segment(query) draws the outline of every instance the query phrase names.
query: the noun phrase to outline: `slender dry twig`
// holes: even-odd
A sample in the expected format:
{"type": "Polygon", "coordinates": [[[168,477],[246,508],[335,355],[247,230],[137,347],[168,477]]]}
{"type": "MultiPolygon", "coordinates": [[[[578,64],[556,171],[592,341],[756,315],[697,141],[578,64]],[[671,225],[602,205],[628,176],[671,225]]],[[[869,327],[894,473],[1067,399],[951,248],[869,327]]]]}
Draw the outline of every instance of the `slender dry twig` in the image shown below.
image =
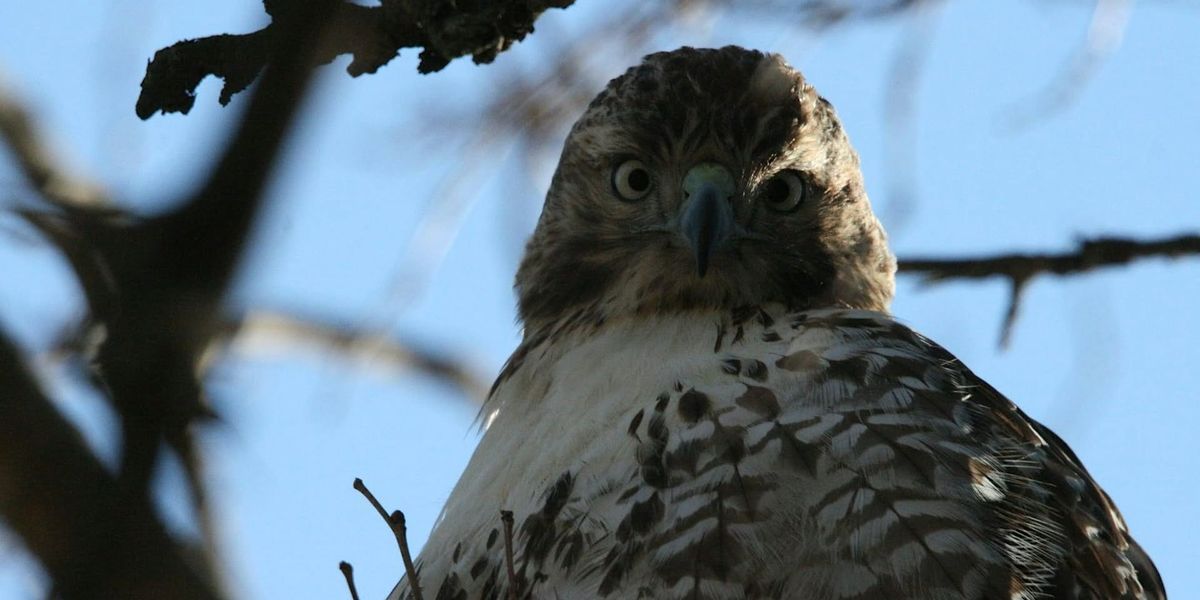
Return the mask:
{"type": "Polygon", "coordinates": [[[1002,326],[1001,345],[1007,345],[1018,312],[1023,290],[1028,282],[1041,274],[1065,276],[1087,272],[1100,268],[1127,264],[1145,258],[1175,258],[1191,255],[1200,255],[1200,234],[1186,234],[1168,238],[1144,241],[1109,237],[1082,240],[1075,251],[1060,253],[1026,254],[1017,253],[976,258],[936,259],[921,258],[900,260],[898,266],[900,273],[917,275],[927,284],[944,282],[949,280],[1003,277],[1011,283],[1010,298],[1002,326]]]}
{"type": "Polygon", "coordinates": [[[339,568],[344,577],[351,596],[351,600],[359,600],[359,596],[354,579],[353,572],[353,568],[351,564],[345,561],[341,561],[339,564],[339,568]]]}
{"type": "Polygon", "coordinates": [[[505,558],[507,574],[508,588],[507,596],[509,600],[516,600],[517,596],[517,582],[514,565],[513,540],[513,528],[514,520],[512,511],[505,510],[501,510],[501,519],[503,524],[505,548],[505,558]]]}
{"type": "Polygon", "coordinates": [[[389,526],[395,537],[401,553],[411,593],[414,600],[423,600],[417,571],[412,560],[407,541],[406,520],[404,514],[398,510],[394,511],[389,515],[378,500],[365,485],[361,478],[355,478],[353,488],[359,491],[367,499],[389,526]]]}

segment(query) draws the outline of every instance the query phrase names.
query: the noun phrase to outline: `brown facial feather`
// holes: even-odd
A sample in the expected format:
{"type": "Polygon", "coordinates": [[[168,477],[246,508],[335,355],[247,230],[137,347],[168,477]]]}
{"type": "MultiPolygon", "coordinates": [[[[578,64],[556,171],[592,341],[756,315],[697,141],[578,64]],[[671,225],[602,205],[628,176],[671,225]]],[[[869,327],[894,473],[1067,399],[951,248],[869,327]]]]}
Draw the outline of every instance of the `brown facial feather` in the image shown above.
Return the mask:
{"type": "Polygon", "coordinates": [[[685,48],[653,55],[612,82],[591,104],[569,135],[539,223],[517,277],[521,316],[528,330],[560,326],[566,320],[595,322],[619,316],[779,303],[792,308],[847,307],[886,310],[892,296],[894,261],[865,194],[857,159],[830,105],[779,57],[734,47],[715,50],[685,48]],[[717,163],[730,171],[738,187],[732,198],[734,219],[749,235],[731,241],[712,256],[712,269],[700,278],[690,248],[669,225],[684,205],[683,178],[690,168],[701,163],[717,163]],[[766,208],[760,194],[767,181],[786,168],[800,173],[805,181],[805,200],[795,212],[781,215],[766,208]],[[646,198],[633,202],[622,200],[612,189],[612,172],[620,163],[631,158],[642,161],[653,178],[646,198]]]}

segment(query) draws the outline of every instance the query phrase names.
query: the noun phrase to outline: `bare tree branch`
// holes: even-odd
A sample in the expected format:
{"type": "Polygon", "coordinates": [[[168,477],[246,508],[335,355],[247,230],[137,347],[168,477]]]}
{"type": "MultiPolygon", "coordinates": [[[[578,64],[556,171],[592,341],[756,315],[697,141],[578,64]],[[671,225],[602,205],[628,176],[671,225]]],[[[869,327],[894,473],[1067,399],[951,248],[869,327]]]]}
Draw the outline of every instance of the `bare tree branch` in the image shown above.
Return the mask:
{"type": "MultiPolygon", "coordinates": [[[[30,113],[17,98],[0,87],[0,141],[10,150],[20,171],[42,200],[70,214],[85,214],[117,221],[123,220],[123,213],[112,203],[102,186],[76,176],[58,161],[30,113]]],[[[221,575],[217,567],[218,529],[213,521],[203,478],[203,458],[197,450],[190,429],[174,431],[171,444],[178,452],[188,483],[188,491],[203,540],[202,559],[211,582],[215,587],[221,575]]],[[[84,289],[105,290],[106,294],[115,294],[115,283],[103,262],[89,250],[77,231],[65,226],[66,221],[35,211],[20,211],[30,220],[56,239],[59,250],[69,255],[71,263],[88,264],[84,289]]],[[[84,324],[64,334],[56,351],[66,356],[82,356],[88,362],[95,357],[105,337],[103,329],[84,324]]]]}
{"type": "Polygon", "coordinates": [[[24,365],[17,349],[0,333],[0,443],[0,516],[22,539],[26,548],[39,560],[54,581],[57,592],[64,598],[217,598],[213,589],[183,556],[144,497],[131,497],[121,492],[116,481],[98,461],[76,431],[50,403],[24,365]]]}
{"type": "Polygon", "coordinates": [[[1011,285],[1010,301],[1002,325],[1001,346],[1007,346],[1018,313],[1023,290],[1028,282],[1038,275],[1049,274],[1061,276],[1078,274],[1105,267],[1123,265],[1146,258],[1176,258],[1192,255],[1200,255],[1200,234],[1187,234],[1163,239],[1143,241],[1109,237],[1082,240],[1075,251],[1055,254],[1008,254],[989,257],[940,259],[920,258],[900,259],[898,267],[900,273],[920,276],[923,283],[941,283],[949,280],[1000,277],[1007,279],[1011,285]]]}
{"type": "MultiPolygon", "coordinates": [[[[365,6],[339,1],[331,17],[330,34],[317,45],[316,58],[322,65],[345,53],[354,56],[347,70],[352,77],[377,71],[399,53],[401,48],[422,47],[418,69],[422,73],[437,72],[455,58],[470,54],[476,63],[489,63],[500,53],[533,31],[533,23],[547,8],[567,8],[575,0],[509,0],[460,4],[438,0],[383,0],[379,6],[365,6]]],[[[293,12],[305,3],[264,0],[264,7],[273,20],[269,26],[251,33],[236,35],[224,34],[178,42],[157,52],[147,68],[135,111],[143,120],[160,111],[187,113],[194,104],[196,87],[207,75],[216,75],[225,81],[219,101],[224,104],[251,84],[268,61],[271,41],[279,28],[295,18],[293,12]]]]}
{"type": "MultiPolygon", "coordinates": [[[[154,218],[137,218],[97,200],[103,194],[68,194],[56,182],[67,179],[45,151],[27,114],[12,100],[3,104],[4,141],[10,145],[27,180],[56,211],[18,210],[63,252],[85,291],[92,326],[83,329],[102,332],[94,360],[95,385],[113,404],[121,420],[121,466],[115,479],[101,468],[68,422],[38,408],[39,397],[31,392],[4,397],[4,427],[22,427],[23,436],[5,432],[4,444],[35,434],[63,449],[32,442],[23,451],[2,450],[4,462],[11,456],[28,460],[7,462],[4,478],[17,484],[0,486],[2,513],[54,578],[56,591],[67,597],[216,597],[213,582],[187,569],[157,518],[147,490],[162,445],[171,446],[187,469],[198,511],[205,510],[191,424],[207,415],[197,374],[197,359],[215,330],[223,296],[262,200],[262,191],[312,72],[310,41],[318,39],[333,2],[303,2],[271,48],[273,59],[236,133],[205,185],[173,211],[154,218]]],[[[4,346],[3,376],[19,387],[23,374],[15,349],[4,346]]]]}
{"type": "Polygon", "coordinates": [[[1026,254],[1015,253],[989,257],[944,259],[910,258],[898,261],[900,273],[920,275],[924,283],[935,283],[953,279],[977,279],[1000,276],[1011,280],[1028,279],[1040,274],[1071,275],[1109,266],[1123,265],[1140,259],[1157,257],[1176,258],[1200,253],[1200,234],[1186,234],[1163,239],[1143,241],[1123,238],[1107,237],[1082,240],[1075,251],[1062,253],[1026,254]]]}

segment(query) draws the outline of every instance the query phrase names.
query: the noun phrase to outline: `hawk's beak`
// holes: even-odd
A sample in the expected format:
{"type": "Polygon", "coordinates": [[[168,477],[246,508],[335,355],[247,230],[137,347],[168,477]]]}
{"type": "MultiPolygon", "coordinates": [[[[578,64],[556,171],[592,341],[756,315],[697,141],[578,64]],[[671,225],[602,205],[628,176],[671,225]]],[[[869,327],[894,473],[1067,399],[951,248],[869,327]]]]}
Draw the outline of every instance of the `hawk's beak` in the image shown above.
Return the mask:
{"type": "Polygon", "coordinates": [[[681,234],[690,244],[696,258],[697,272],[702,279],[705,275],[712,255],[730,236],[734,226],[734,218],[731,200],[735,190],[734,180],[727,169],[714,163],[701,163],[690,169],[685,176],[683,183],[684,203],[679,224],[681,234]]]}

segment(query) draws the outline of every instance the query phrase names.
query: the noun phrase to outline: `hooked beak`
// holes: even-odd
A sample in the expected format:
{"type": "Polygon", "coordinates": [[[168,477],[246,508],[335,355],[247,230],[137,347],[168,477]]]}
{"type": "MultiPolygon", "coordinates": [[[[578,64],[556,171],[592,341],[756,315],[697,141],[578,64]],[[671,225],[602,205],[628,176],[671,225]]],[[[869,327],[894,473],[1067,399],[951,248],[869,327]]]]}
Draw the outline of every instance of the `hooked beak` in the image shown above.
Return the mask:
{"type": "Polygon", "coordinates": [[[734,227],[734,218],[731,200],[735,190],[734,180],[726,168],[713,163],[702,163],[691,168],[685,176],[683,184],[684,205],[679,224],[679,232],[689,243],[696,259],[697,273],[701,279],[705,276],[713,253],[730,237],[734,227]]]}

